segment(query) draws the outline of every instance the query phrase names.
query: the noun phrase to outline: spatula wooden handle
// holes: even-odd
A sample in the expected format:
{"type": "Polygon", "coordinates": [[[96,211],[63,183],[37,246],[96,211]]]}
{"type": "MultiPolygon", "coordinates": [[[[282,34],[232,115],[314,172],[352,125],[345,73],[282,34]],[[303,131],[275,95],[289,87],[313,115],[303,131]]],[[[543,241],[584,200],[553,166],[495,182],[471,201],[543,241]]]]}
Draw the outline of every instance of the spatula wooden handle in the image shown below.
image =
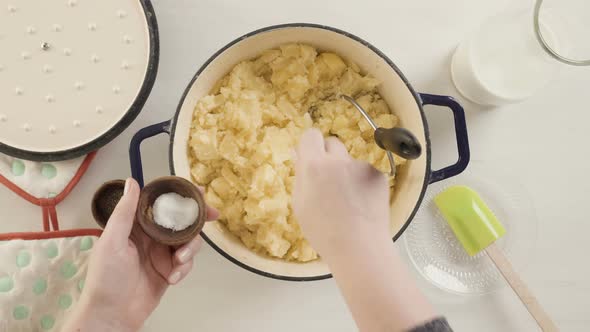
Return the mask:
{"type": "Polygon", "coordinates": [[[525,283],[519,276],[508,259],[497,245],[494,243],[485,249],[486,252],[503,276],[517,295],[543,331],[548,332],[553,332],[560,331],[542,307],[534,295],[525,283]]]}

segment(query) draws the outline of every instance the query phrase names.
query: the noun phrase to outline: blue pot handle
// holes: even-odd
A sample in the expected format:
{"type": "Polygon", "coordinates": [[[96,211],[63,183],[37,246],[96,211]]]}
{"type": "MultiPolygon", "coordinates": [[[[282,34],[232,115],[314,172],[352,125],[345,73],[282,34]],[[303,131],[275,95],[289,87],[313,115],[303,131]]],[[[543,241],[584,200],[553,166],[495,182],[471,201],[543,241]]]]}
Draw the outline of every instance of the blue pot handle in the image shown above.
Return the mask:
{"type": "Polygon", "coordinates": [[[453,98],[449,96],[426,94],[421,93],[420,95],[423,105],[430,105],[445,106],[449,108],[453,113],[459,159],[456,163],[436,171],[432,171],[429,180],[431,184],[457,175],[463,172],[468,166],[470,159],[470,153],[465,113],[463,107],[453,98]]]}
{"type": "Polygon", "coordinates": [[[143,140],[155,136],[159,134],[164,133],[170,134],[170,127],[171,121],[166,121],[152,125],[151,125],[140,130],[134,135],[130,143],[129,152],[130,164],[132,177],[136,180],[142,189],[144,185],[143,170],[141,158],[140,146],[143,140]]]}

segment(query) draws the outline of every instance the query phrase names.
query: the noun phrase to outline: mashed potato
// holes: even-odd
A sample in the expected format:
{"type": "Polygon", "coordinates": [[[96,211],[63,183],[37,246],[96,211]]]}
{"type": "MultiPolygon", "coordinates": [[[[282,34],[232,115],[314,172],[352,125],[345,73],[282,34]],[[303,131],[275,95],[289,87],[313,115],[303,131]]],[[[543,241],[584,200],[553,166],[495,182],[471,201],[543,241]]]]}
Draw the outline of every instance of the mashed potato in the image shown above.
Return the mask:
{"type": "MultiPolygon", "coordinates": [[[[291,195],[295,174],[291,155],[303,130],[316,126],[326,135],[334,135],[341,139],[353,157],[367,161],[386,174],[390,168],[386,154],[373,141],[371,127],[351,104],[337,96],[344,94],[354,96],[379,126],[389,128],[397,125],[397,120],[376,90],[378,81],[361,73],[357,66],[332,53],[320,52],[308,45],[289,44],[262,53],[258,58],[240,63],[233,68],[229,74],[219,81],[210,94],[199,101],[194,111],[189,144],[192,176],[195,182],[206,187],[205,197],[208,203],[220,210],[222,223],[249,248],[257,252],[292,261],[307,262],[318,257],[304,237],[291,211],[291,195]]],[[[398,157],[396,163],[406,162],[398,157]]]]}

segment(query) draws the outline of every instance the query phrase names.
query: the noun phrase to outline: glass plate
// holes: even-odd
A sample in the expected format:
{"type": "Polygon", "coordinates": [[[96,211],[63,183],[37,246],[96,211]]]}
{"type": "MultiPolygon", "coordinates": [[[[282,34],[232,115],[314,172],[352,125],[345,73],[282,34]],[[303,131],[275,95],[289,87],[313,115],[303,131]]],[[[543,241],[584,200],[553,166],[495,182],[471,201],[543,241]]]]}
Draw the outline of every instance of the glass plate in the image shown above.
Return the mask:
{"type": "Polygon", "coordinates": [[[425,279],[441,289],[453,293],[467,295],[480,295],[490,293],[506,285],[502,277],[486,254],[482,252],[472,257],[467,254],[438,210],[433,200],[437,194],[454,185],[466,185],[479,193],[482,198],[506,228],[506,235],[496,242],[518,271],[523,268],[533,253],[537,237],[537,220],[534,207],[524,189],[513,176],[504,173],[499,169],[486,166],[484,162],[473,162],[466,172],[454,178],[431,185],[428,189],[420,210],[402,237],[409,257],[415,267],[425,279]]]}

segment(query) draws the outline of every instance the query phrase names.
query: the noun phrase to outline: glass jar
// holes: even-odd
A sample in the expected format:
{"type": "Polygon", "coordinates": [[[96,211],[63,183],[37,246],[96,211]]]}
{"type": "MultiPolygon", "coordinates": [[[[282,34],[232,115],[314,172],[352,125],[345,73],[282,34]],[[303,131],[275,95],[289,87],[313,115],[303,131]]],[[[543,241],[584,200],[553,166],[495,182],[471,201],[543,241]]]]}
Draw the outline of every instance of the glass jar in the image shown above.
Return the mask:
{"type": "Polygon", "coordinates": [[[585,38],[588,27],[583,23],[584,16],[590,14],[590,3],[582,0],[545,1],[537,0],[532,15],[530,8],[511,9],[490,18],[473,34],[456,48],[451,64],[451,71],[453,82],[462,95],[478,104],[487,105],[502,105],[521,101],[529,97],[555,77],[559,69],[565,65],[575,65],[579,66],[590,65],[590,60],[585,60],[584,56],[590,53],[584,49],[588,43],[585,38]]]}

